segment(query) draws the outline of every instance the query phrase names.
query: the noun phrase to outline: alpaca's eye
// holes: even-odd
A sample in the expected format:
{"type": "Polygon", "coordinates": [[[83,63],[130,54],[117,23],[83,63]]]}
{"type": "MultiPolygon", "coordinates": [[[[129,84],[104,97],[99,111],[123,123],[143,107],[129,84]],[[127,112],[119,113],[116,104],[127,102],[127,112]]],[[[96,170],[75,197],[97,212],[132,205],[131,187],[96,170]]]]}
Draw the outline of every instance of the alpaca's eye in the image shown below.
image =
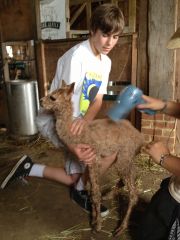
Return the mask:
{"type": "Polygon", "coordinates": [[[50,99],[53,101],[57,100],[52,96],[50,96],[50,99]]]}

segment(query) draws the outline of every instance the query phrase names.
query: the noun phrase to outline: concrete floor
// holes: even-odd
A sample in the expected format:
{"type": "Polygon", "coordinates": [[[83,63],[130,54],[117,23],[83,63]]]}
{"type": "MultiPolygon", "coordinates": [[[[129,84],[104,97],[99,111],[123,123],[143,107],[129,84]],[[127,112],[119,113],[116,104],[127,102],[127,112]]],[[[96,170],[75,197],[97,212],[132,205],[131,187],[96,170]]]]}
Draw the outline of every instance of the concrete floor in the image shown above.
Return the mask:
{"type": "MultiPolygon", "coordinates": [[[[47,180],[28,177],[25,182],[17,181],[12,183],[5,189],[0,191],[0,240],[50,240],[54,239],[69,240],[100,240],[113,239],[111,234],[117,225],[119,213],[118,210],[120,205],[114,200],[104,202],[110,208],[110,214],[103,220],[103,227],[101,232],[93,234],[90,227],[88,215],[69,199],[69,190],[66,186],[53,182],[47,180]]],[[[28,143],[20,143],[9,139],[5,129],[0,129],[0,180],[1,182],[17,160],[24,154],[31,156],[34,161],[54,166],[63,166],[64,155],[62,150],[53,149],[53,146],[42,139],[28,143]]],[[[138,172],[137,184],[140,194],[140,200],[134,211],[131,221],[131,226],[126,233],[116,239],[134,240],[134,233],[137,228],[140,219],[146,206],[146,203],[157,189],[161,180],[167,173],[152,165],[150,169],[146,160],[140,160],[137,166],[138,172]]],[[[117,179],[111,172],[102,181],[103,190],[108,188],[114,184],[117,179]]],[[[119,199],[122,211],[127,202],[124,196],[119,199]]]]}

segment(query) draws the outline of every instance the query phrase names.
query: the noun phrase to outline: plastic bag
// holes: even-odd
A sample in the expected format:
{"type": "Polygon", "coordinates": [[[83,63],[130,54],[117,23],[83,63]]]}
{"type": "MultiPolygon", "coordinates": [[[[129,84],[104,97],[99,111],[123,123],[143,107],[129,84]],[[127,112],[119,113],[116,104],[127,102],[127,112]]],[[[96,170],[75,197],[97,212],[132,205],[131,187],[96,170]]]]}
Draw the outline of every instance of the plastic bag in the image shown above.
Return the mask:
{"type": "Polygon", "coordinates": [[[55,119],[54,115],[50,112],[49,112],[42,108],[40,108],[38,115],[36,118],[36,123],[38,130],[43,137],[47,138],[52,142],[54,146],[58,148],[64,146],[64,145],[60,139],[59,138],[56,131],[55,126],[55,119]]]}

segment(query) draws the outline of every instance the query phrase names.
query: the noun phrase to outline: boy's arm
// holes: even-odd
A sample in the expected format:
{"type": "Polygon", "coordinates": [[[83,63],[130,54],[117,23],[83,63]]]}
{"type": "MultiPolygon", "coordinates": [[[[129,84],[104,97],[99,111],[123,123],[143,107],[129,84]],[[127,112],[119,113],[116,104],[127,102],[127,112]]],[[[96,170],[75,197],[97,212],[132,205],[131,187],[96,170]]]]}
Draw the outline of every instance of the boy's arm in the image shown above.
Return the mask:
{"type": "Polygon", "coordinates": [[[72,144],[70,145],[68,145],[69,150],[76,155],[80,162],[84,162],[84,164],[91,165],[94,159],[95,159],[96,153],[92,147],[87,144],[75,144],[77,145],[72,144]]]}
{"type": "Polygon", "coordinates": [[[90,105],[84,117],[77,119],[72,123],[71,128],[70,130],[73,135],[80,135],[85,125],[91,122],[96,116],[100,109],[102,105],[103,94],[97,94],[97,95],[95,99],[90,105]]]}
{"type": "Polygon", "coordinates": [[[97,94],[96,98],[95,99],[90,105],[87,112],[86,113],[83,118],[84,118],[85,121],[90,122],[95,119],[95,118],[100,110],[102,105],[103,95],[104,94],[97,94]]]}

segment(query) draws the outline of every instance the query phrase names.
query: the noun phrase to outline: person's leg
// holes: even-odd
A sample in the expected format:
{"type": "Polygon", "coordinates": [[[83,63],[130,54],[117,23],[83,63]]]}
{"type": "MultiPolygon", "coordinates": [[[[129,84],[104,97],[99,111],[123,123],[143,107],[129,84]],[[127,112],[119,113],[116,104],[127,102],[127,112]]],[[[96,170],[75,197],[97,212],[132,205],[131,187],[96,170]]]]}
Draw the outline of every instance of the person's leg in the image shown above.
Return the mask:
{"type": "Polygon", "coordinates": [[[155,193],[150,202],[147,208],[147,209],[142,217],[142,220],[138,228],[137,239],[140,240],[167,240],[168,238],[169,231],[173,216],[177,205],[176,201],[172,198],[168,190],[167,182],[166,184],[162,184],[161,188],[155,193]]]}
{"type": "Polygon", "coordinates": [[[44,178],[58,182],[66,185],[69,186],[74,185],[72,184],[76,183],[80,176],[77,172],[77,174],[68,175],[64,168],[59,168],[47,166],[46,165],[44,169],[43,176],[44,178]]]}
{"type": "Polygon", "coordinates": [[[67,174],[64,168],[59,168],[47,166],[40,164],[33,163],[30,157],[25,155],[16,163],[16,164],[4,180],[1,185],[2,190],[3,189],[13,181],[19,178],[23,178],[27,176],[34,177],[44,178],[55,181],[70,186],[77,182],[80,176],[80,174],[67,174]]]}
{"type": "MultiPolygon", "coordinates": [[[[82,165],[77,162],[72,162],[72,161],[65,165],[67,166],[71,166],[67,168],[67,172],[69,168],[72,174],[72,172],[77,172],[77,171],[82,173],[81,177],[80,177],[75,185],[71,189],[70,193],[71,199],[75,202],[82,208],[87,212],[91,212],[92,210],[91,198],[90,197],[88,194],[88,192],[84,190],[87,183],[89,179],[89,176],[88,167],[84,168],[83,163],[82,165]],[[83,169],[78,168],[81,166],[82,168],[83,169]]],[[[101,175],[107,171],[107,170],[112,164],[116,159],[116,155],[118,155],[116,153],[112,155],[107,157],[102,158],[100,166],[100,175],[101,175]]],[[[109,211],[105,206],[101,204],[101,208],[100,209],[102,218],[108,215],[109,211]]]]}

